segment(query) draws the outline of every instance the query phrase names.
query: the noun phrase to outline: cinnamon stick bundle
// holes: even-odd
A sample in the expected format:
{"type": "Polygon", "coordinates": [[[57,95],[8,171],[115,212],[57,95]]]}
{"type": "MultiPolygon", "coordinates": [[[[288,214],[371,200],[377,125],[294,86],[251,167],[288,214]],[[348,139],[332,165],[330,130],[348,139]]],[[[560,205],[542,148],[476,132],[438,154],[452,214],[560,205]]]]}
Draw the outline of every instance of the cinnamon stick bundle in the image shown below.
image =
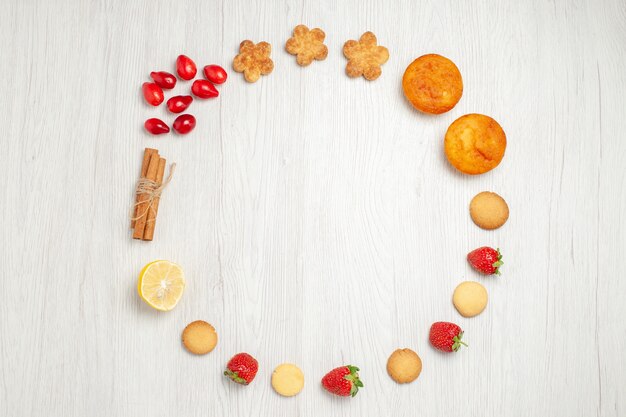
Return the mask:
{"type": "MultiPolygon", "coordinates": [[[[150,160],[152,154],[157,153],[158,155],[158,150],[150,148],[146,148],[144,152],[143,160],[141,170],[140,178],[146,178],[147,171],[150,160]]],[[[135,203],[136,203],[134,207],[133,216],[131,220],[131,229],[135,228],[137,213],[137,205],[139,202],[139,194],[136,194],[135,199],[135,203]]]]}
{"type": "MultiPolygon", "coordinates": [[[[157,149],[145,148],[141,171],[141,177],[136,190],[136,200],[133,217],[131,221],[131,228],[133,228],[133,238],[150,241],[153,239],[155,228],[158,209],[166,164],[166,159],[160,157],[157,149]]],[[[173,165],[170,174],[170,178],[174,167],[173,165]]]]}
{"type": "MultiPolygon", "coordinates": [[[[156,196],[154,199],[152,204],[148,210],[146,223],[143,236],[143,240],[151,241],[153,239],[156,222],[156,217],[158,212],[158,208],[160,200],[160,196],[156,196]]],[[[163,178],[166,164],[166,160],[163,158],[159,158],[159,160],[156,177],[156,182],[158,186],[161,186],[163,182],[163,178]]]]}

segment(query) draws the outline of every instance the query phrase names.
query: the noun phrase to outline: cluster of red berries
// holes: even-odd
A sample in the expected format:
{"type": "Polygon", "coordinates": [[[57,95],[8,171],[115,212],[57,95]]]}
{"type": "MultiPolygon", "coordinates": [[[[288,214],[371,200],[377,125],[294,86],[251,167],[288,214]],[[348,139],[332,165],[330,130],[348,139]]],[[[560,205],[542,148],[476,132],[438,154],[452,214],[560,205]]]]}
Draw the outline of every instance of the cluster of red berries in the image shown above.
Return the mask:
{"type": "MultiPolygon", "coordinates": [[[[224,83],[227,78],[227,73],[223,68],[217,65],[208,65],[202,70],[206,79],[198,79],[193,81],[190,92],[198,99],[206,99],[218,97],[219,92],[214,85],[224,83]]],[[[164,100],[164,90],[174,89],[178,79],[171,73],[163,71],[149,73],[154,82],[145,82],[142,86],[142,90],[145,101],[152,106],[159,106],[164,100]]],[[[185,55],[179,55],[176,61],[176,71],[180,79],[187,81],[191,80],[197,75],[197,68],[195,62],[185,55]]],[[[167,107],[170,112],[176,114],[184,112],[193,101],[193,97],[189,95],[176,95],[167,100],[167,107]]],[[[192,114],[182,114],[176,118],[173,124],[173,129],[180,134],[186,134],[195,128],[196,120],[192,114]]],[[[154,135],[169,133],[170,129],[166,123],[156,117],[145,120],[144,126],[147,131],[154,135]]]]}

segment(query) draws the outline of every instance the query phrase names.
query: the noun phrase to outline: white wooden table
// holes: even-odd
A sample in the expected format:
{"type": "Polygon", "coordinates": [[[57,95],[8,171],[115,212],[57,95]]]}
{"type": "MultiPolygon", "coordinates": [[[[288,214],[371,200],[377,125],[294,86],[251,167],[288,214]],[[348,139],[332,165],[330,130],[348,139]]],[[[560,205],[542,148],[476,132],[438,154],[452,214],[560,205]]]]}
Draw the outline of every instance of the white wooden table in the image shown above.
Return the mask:
{"type": "MultiPolygon", "coordinates": [[[[626,416],[626,168],[626,24],[626,5],[622,0],[574,1],[228,1],[65,1],[3,0],[0,16],[0,269],[0,416],[505,416],[626,416]],[[141,128],[146,117],[173,118],[144,104],[139,89],[151,70],[173,70],[174,59],[183,52],[201,64],[218,63],[230,70],[219,99],[191,104],[199,125],[189,136],[148,137],[141,128]],[[501,123],[509,139],[505,157],[498,169],[478,177],[460,176],[449,166],[441,150],[444,131],[455,118],[470,112],[489,114],[501,123]],[[434,52],[455,60],[466,82],[463,98],[450,113],[431,117],[415,112],[401,94],[401,77],[406,66],[418,55],[434,52]],[[132,241],[128,227],[129,209],[144,147],[155,147],[179,167],[162,200],[154,242],[132,241]],[[169,259],[184,266],[189,286],[178,307],[170,313],[153,312],[136,295],[136,278],[143,264],[155,259],[169,259]],[[371,29],[392,56],[375,83],[345,77],[342,44],[371,29]],[[273,46],[274,73],[251,85],[230,69],[240,40],[269,41],[273,46]],[[283,45],[299,22],[326,30],[329,58],[301,69],[283,45]],[[511,218],[503,228],[487,233],[469,219],[468,202],[482,189],[500,193],[510,203],[511,218]],[[365,388],[355,399],[331,398],[318,383],[326,370],[348,363],[360,366],[365,388]],[[451,304],[452,289],[463,280],[478,280],[488,288],[491,303],[481,316],[463,320],[451,304]],[[400,387],[385,374],[386,357],[398,347],[414,348],[424,361],[422,376],[412,384],[400,387]],[[181,347],[180,334],[187,322],[204,318],[218,328],[218,348],[204,358],[190,355],[181,347]],[[470,347],[455,355],[438,354],[427,343],[428,326],[436,320],[457,321],[464,329],[470,347]],[[306,389],[296,398],[279,398],[268,383],[273,367],[285,361],[298,363],[306,375],[306,389]],[[483,244],[502,248],[505,263],[502,278],[479,277],[465,262],[466,252],[483,244]],[[236,386],[221,375],[226,361],[237,351],[248,351],[260,361],[259,375],[249,387],[236,386]]],[[[174,91],[189,91],[187,82],[174,91]]]]}

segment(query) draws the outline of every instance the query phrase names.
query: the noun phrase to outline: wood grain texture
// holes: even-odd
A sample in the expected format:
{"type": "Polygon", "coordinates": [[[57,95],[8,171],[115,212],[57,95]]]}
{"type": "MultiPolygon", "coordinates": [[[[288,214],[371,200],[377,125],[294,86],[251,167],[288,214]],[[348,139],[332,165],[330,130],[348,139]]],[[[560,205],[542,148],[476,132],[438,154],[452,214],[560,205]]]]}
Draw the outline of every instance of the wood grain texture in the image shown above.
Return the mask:
{"type": "MultiPolygon", "coordinates": [[[[0,16],[0,126],[0,266],[0,415],[5,416],[407,416],[626,416],[626,306],[626,257],[626,99],[626,4],[621,0],[487,1],[199,1],[5,1],[0,16]],[[172,70],[176,55],[186,53],[200,64],[219,63],[228,69],[242,39],[271,42],[275,70],[252,86],[231,70],[219,99],[193,103],[189,110],[199,119],[196,130],[187,136],[148,137],[141,128],[146,117],[174,118],[142,103],[140,88],[151,70],[172,70]],[[500,122],[508,136],[508,149],[500,168],[479,177],[460,176],[448,165],[442,152],[443,133],[454,119],[469,112],[487,113],[500,122]],[[432,117],[416,113],[402,96],[400,81],[405,67],[417,56],[432,52],[452,58],[463,74],[466,89],[460,103],[448,114],[432,117]],[[174,178],[162,199],[154,242],[132,241],[127,223],[144,147],[156,147],[168,161],[179,163],[174,178]],[[136,277],[144,263],[161,258],[178,262],[186,271],[189,286],[178,308],[164,315],[151,310],[136,296],[136,277]],[[346,78],[342,44],[371,29],[391,54],[376,82],[346,78]],[[298,23],[321,28],[327,33],[328,59],[301,69],[283,47],[298,23]],[[468,214],[469,199],[482,190],[496,191],[508,201],[512,216],[503,228],[490,232],[476,228],[468,214]],[[353,401],[329,397],[318,384],[325,371],[347,362],[360,366],[365,388],[353,401]],[[489,290],[490,304],[482,315],[469,320],[458,316],[451,302],[453,288],[463,279],[479,279],[489,290]],[[427,343],[428,326],[438,319],[461,323],[471,347],[452,357],[435,352],[427,343]],[[218,347],[206,357],[191,356],[180,346],[180,335],[186,324],[199,318],[214,324],[220,337],[218,347]],[[385,364],[393,349],[412,347],[423,358],[423,373],[415,383],[399,387],[386,375],[385,364]],[[480,278],[465,264],[465,253],[480,245],[499,246],[505,255],[502,279],[480,278]],[[298,363],[306,375],[305,390],[289,400],[274,394],[269,382],[272,368],[285,361],[298,363]],[[256,381],[244,389],[220,375],[228,358],[240,350],[253,354],[261,365],[256,381]]],[[[191,83],[181,83],[174,91],[184,93],[191,83]]]]}

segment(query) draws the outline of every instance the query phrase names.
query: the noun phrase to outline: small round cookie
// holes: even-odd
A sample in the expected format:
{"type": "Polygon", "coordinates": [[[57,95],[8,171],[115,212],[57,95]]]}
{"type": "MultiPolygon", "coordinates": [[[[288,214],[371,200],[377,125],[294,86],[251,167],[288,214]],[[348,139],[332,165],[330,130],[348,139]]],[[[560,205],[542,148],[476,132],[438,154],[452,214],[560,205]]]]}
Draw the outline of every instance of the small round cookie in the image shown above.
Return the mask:
{"type": "Polygon", "coordinates": [[[389,358],[387,364],[387,372],[393,380],[400,384],[413,382],[420,375],[422,368],[422,363],[420,358],[413,350],[406,348],[404,349],[398,349],[393,352],[389,358]]]}
{"type": "Polygon", "coordinates": [[[506,135],[500,125],[491,117],[480,114],[467,114],[454,121],[449,127],[445,135],[444,148],[447,159],[456,169],[466,174],[475,175],[487,172],[495,168],[501,161],[504,155],[506,147],[506,135]]]}
{"type": "Polygon", "coordinates": [[[481,313],[486,308],[488,300],[488,295],[486,290],[480,283],[472,281],[465,281],[458,285],[454,291],[453,298],[453,303],[458,312],[464,317],[473,317],[481,313]]]}
{"type": "Polygon", "coordinates": [[[509,214],[509,209],[505,200],[498,194],[491,192],[484,191],[474,196],[470,203],[469,211],[472,219],[475,224],[481,228],[491,230],[499,228],[508,220],[509,214]]]}
{"type": "Polygon", "coordinates": [[[212,325],[202,320],[197,320],[187,325],[182,334],[182,343],[189,352],[198,355],[203,355],[212,351],[216,345],[218,340],[217,333],[212,325]]]}
{"type": "Polygon", "coordinates": [[[456,65],[449,59],[436,54],[428,54],[415,59],[405,70],[402,81],[403,91],[406,97],[416,109],[426,113],[439,114],[449,111],[459,102],[463,92],[463,83],[461,74],[456,65]]]}
{"type": "Polygon", "coordinates": [[[285,363],[276,367],[272,374],[271,383],[274,390],[280,395],[288,397],[295,396],[303,389],[304,383],[304,376],[301,370],[294,364],[285,363]]]}

